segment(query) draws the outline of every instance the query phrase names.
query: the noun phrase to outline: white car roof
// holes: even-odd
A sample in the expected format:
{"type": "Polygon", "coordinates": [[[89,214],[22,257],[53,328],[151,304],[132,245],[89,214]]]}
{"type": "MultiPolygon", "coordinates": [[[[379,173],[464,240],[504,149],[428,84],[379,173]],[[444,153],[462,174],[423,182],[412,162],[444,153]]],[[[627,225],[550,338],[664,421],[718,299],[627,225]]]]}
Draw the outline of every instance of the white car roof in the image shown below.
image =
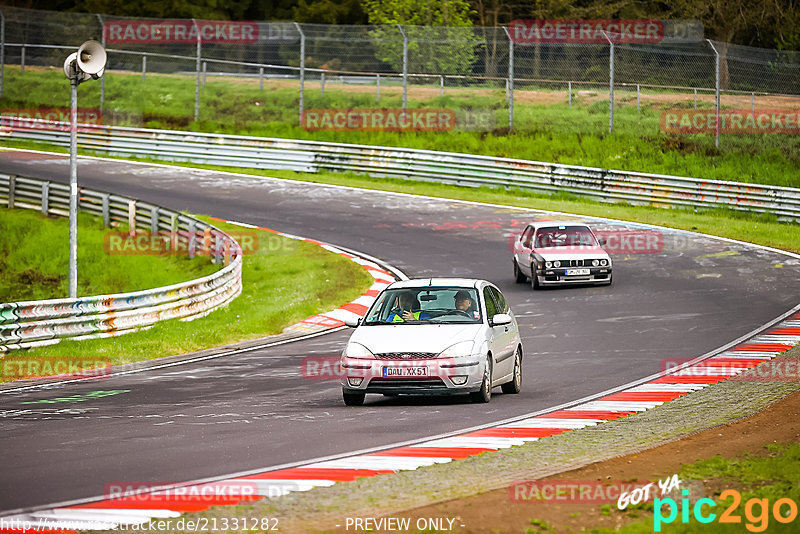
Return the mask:
{"type": "Polygon", "coordinates": [[[419,288],[431,286],[437,287],[446,286],[469,288],[477,288],[482,283],[488,283],[487,281],[478,279],[454,278],[421,278],[408,280],[396,281],[387,287],[392,289],[403,288],[419,288]]]}
{"type": "Polygon", "coordinates": [[[551,221],[537,221],[530,224],[536,229],[544,227],[571,226],[580,226],[589,227],[586,223],[578,221],[558,220],[551,221]]]}

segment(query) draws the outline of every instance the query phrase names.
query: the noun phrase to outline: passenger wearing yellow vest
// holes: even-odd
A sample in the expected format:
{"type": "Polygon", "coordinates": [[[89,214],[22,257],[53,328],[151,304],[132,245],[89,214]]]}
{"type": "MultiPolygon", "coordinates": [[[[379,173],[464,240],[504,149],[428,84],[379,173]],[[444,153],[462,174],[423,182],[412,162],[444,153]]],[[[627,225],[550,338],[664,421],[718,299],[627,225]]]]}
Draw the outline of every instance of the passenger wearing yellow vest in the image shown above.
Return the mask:
{"type": "Polygon", "coordinates": [[[387,318],[387,322],[394,323],[417,320],[428,320],[430,315],[426,312],[418,311],[413,311],[414,306],[416,303],[416,298],[412,292],[404,292],[399,295],[398,300],[399,307],[387,318]]]}

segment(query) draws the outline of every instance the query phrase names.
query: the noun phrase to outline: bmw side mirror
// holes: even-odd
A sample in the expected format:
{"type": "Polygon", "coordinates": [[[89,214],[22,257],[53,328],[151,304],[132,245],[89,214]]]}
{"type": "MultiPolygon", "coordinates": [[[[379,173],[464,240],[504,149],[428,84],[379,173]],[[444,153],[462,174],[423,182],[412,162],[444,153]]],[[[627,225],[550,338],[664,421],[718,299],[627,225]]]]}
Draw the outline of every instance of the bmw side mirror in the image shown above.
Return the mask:
{"type": "Polygon", "coordinates": [[[603,247],[607,244],[607,240],[605,238],[601,237],[599,239],[598,237],[598,242],[601,247],[603,247]]]}
{"type": "Polygon", "coordinates": [[[349,317],[344,320],[345,325],[352,328],[355,328],[359,326],[361,322],[362,318],[358,317],[359,318],[351,318],[349,317]]]}
{"type": "Polygon", "coordinates": [[[509,314],[501,313],[502,314],[497,314],[492,317],[492,326],[500,326],[509,324],[513,321],[509,314]]]}

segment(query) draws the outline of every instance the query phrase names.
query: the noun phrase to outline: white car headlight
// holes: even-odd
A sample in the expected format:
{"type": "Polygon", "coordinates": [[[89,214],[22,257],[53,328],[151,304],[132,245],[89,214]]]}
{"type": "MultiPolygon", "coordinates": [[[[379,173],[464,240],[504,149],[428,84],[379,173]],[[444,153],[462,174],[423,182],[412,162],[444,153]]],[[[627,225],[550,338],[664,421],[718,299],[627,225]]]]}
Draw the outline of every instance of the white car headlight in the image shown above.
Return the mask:
{"type": "Polygon", "coordinates": [[[596,259],[592,260],[592,266],[597,267],[599,264],[600,266],[600,260],[596,259]]]}
{"type": "Polygon", "coordinates": [[[545,262],[545,267],[549,269],[550,268],[552,268],[552,262],[548,261],[545,262]]]}
{"type": "Polygon", "coordinates": [[[472,355],[473,347],[473,341],[462,341],[447,348],[438,355],[439,358],[464,358],[472,355]]]}
{"type": "Polygon", "coordinates": [[[353,342],[349,342],[346,346],[342,354],[343,357],[361,359],[375,359],[374,355],[364,346],[358,343],[353,342]]]}
{"type": "Polygon", "coordinates": [[[556,268],[560,267],[561,266],[561,262],[558,260],[557,260],[553,262],[553,266],[556,268]]]}
{"type": "Polygon", "coordinates": [[[603,266],[605,266],[609,264],[609,261],[605,259],[603,259],[600,261],[600,265],[603,266]]]}

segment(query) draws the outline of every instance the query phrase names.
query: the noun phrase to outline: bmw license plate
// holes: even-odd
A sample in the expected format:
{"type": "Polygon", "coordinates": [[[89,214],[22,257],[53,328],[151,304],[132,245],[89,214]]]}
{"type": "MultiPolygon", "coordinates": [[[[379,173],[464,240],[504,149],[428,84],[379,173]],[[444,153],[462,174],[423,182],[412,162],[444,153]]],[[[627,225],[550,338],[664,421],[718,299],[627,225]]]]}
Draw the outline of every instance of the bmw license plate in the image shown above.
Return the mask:
{"type": "Polygon", "coordinates": [[[566,269],[565,271],[565,275],[568,276],[574,276],[589,275],[590,273],[590,269],[584,269],[566,269]]]}
{"type": "Polygon", "coordinates": [[[382,372],[382,377],[405,377],[428,376],[428,368],[424,366],[393,366],[389,367],[383,367],[382,372]]]}

